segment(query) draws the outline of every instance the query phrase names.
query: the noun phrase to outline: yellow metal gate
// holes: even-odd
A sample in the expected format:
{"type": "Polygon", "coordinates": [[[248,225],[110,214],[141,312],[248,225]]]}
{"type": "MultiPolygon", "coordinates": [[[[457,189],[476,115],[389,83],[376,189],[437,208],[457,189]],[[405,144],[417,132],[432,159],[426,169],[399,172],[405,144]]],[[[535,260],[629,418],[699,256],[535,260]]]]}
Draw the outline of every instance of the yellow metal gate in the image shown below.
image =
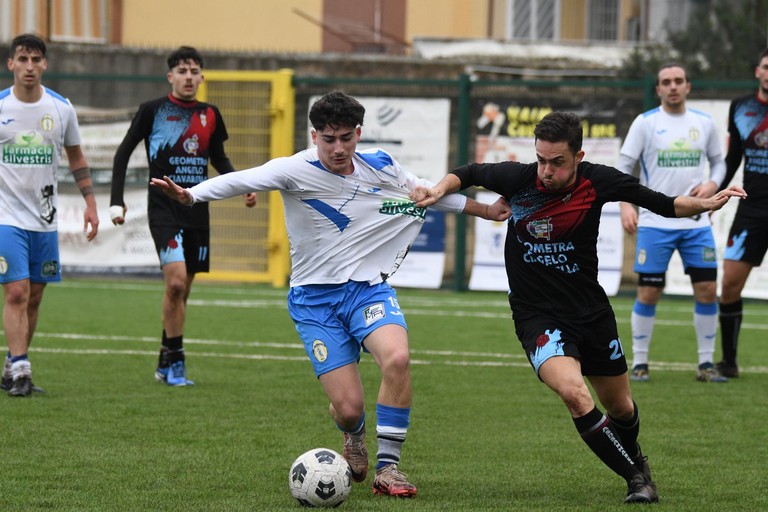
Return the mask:
{"type": "MultiPolygon", "coordinates": [[[[270,72],[204,71],[205,79],[199,90],[198,99],[217,105],[221,112],[229,135],[225,149],[235,168],[240,170],[260,165],[270,159],[293,154],[295,106],[292,69],[270,72]]],[[[271,283],[275,287],[285,287],[290,270],[288,241],[285,229],[282,202],[278,192],[259,192],[257,207],[250,209],[245,207],[241,197],[211,203],[211,271],[207,274],[199,274],[199,279],[271,283]]]]}

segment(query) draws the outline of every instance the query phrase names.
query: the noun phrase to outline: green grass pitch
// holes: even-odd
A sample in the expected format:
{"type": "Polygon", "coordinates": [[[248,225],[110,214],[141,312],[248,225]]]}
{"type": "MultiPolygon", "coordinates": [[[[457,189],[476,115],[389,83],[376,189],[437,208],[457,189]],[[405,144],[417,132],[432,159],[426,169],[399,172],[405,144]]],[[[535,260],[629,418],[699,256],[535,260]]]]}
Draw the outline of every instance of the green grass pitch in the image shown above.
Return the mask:
{"type": "MultiPolygon", "coordinates": [[[[197,283],[190,298],[185,339],[190,377],[198,382],[189,388],[168,388],[152,379],[159,344],[161,284],[158,280],[66,280],[47,289],[31,354],[35,383],[48,391],[25,400],[0,396],[1,458],[0,511],[298,511],[286,485],[292,459],[312,447],[341,448],[341,436],[327,414],[327,403],[303,351],[285,306],[286,291],[261,286],[197,283]]],[[[356,485],[340,511],[623,511],[624,482],[602,465],[580,440],[563,405],[533,374],[516,339],[504,293],[400,290],[398,294],[409,325],[414,391],[413,413],[401,467],[419,488],[417,499],[400,501],[371,495],[370,481],[356,485]]],[[[660,304],[651,355],[651,382],[631,385],[643,419],[640,441],[651,463],[662,501],[653,508],[671,511],[768,511],[768,302],[747,301],[740,345],[741,378],[721,385],[694,381],[696,357],[691,300],[665,297],[660,304]]],[[[375,454],[375,397],[379,371],[366,354],[361,361],[369,423],[369,451],[375,454]]],[[[629,321],[632,297],[612,298],[626,352],[631,350],[629,321]]]]}

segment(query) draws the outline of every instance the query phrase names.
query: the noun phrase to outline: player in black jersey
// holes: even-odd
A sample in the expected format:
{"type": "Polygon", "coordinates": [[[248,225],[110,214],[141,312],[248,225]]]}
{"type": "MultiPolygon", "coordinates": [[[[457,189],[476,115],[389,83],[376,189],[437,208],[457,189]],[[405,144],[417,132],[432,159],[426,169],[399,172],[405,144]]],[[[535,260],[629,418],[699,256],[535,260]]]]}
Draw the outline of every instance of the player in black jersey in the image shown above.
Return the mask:
{"type": "MultiPolygon", "coordinates": [[[[141,104],[126,135],[114,155],[110,215],[113,224],[120,225],[125,221],[124,185],[129,158],[140,141],[144,139],[151,178],[171,177],[183,187],[188,188],[207,179],[209,161],[220,174],[235,171],[224,149],[224,141],[229,137],[218,107],[196,100],[197,91],[203,80],[203,58],[195,48],[182,46],[169,56],[167,77],[172,91],[166,96],[141,104]]],[[[196,273],[209,271],[209,215],[207,202],[188,207],[171,200],[154,187],[149,187],[148,198],[149,227],[159,256],[165,287],[162,308],[163,333],[159,361],[154,377],[174,387],[192,384],[187,378],[183,342],[183,332],[186,314],[186,305],[196,273]]],[[[245,199],[247,207],[255,205],[255,194],[248,194],[245,199]]]]}
{"type": "Polygon", "coordinates": [[[744,159],[743,186],[749,195],[748,199],[740,203],[732,224],[724,254],[723,277],[719,309],[723,358],[717,367],[721,374],[733,378],[739,377],[737,354],[738,337],[743,317],[742,292],[752,269],[760,266],[768,249],[768,142],[768,48],[761,53],[754,73],[759,82],[758,92],[734,100],[730,105],[728,126],[729,136],[729,145],[726,157],[726,175],[722,186],[726,188],[744,159]]]}
{"type": "Polygon", "coordinates": [[[684,196],[670,197],[640,185],[637,179],[610,167],[583,161],[581,120],[573,113],[551,112],[534,129],[537,163],[506,162],[491,164],[471,164],[455,169],[431,189],[418,189],[412,195],[418,206],[429,206],[445,194],[472,186],[480,186],[502,195],[510,204],[512,211],[505,244],[505,261],[510,290],[509,297],[517,335],[538,377],[560,397],[567,407],[584,442],[607,466],[626,480],[628,487],[626,503],[656,502],[658,497],[647,460],[638,446],[639,420],[638,408],[631,396],[625,356],[610,303],[597,278],[597,242],[601,208],[606,202],[623,201],[642,206],[667,217],[683,217],[721,208],[731,196],[744,197],[743,189],[734,186],[707,199],[684,196]],[[586,377],[608,415],[598,410],[585,381],[586,377]]]}

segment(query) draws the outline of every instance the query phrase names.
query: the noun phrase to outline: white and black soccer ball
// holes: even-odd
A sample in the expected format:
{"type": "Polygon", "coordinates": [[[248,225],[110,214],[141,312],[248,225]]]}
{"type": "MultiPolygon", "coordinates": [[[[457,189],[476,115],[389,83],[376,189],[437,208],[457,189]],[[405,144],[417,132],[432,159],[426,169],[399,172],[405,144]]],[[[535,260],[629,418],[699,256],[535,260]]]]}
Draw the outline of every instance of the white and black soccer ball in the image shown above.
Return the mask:
{"type": "Polygon", "coordinates": [[[334,507],[339,505],[347,499],[351,490],[351,471],[348,463],[340,454],[333,450],[325,448],[317,448],[308,451],[297,458],[292,464],[288,477],[289,488],[293,496],[302,506],[311,507],[334,507]]]}

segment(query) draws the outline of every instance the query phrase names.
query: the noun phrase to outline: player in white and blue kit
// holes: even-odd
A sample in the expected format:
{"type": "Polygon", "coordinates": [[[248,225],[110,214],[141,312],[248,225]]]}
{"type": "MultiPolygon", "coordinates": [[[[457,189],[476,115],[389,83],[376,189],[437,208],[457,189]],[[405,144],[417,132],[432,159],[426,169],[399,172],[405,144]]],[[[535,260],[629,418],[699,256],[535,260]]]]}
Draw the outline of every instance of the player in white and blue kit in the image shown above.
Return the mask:
{"type": "MultiPolygon", "coordinates": [[[[705,382],[726,382],[727,378],[720,375],[713,363],[717,330],[717,267],[715,243],[708,214],[685,218],[665,218],[641,207],[639,217],[632,204],[621,203],[622,227],[630,234],[638,233],[634,269],[639,275],[638,291],[631,318],[633,343],[633,368],[630,378],[636,381],[648,381],[648,353],[655,322],[656,307],[665,286],[665,276],[672,253],[678,251],[692,283],[694,298],[694,325],[698,347],[698,363],[697,380],[705,382]]],[[[726,173],[722,149],[712,118],[705,113],[687,108],[685,102],[691,88],[685,69],[676,63],[662,66],[658,73],[656,91],[662,105],[638,116],[631,126],[620,152],[618,168],[630,175],[639,161],[641,184],[670,196],[687,195],[704,198],[712,196],[718,189],[726,173]]]]}
{"type": "Polygon", "coordinates": [[[11,396],[29,396],[33,390],[42,391],[33,386],[28,351],[36,327],[40,304],[46,284],[61,281],[57,229],[57,174],[62,148],[66,151],[71,171],[85,200],[84,230],[88,230],[87,239],[92,241],[98,232],[98,218],[88,165],[82,151],[76,114],[69,101],[40,83],[47,64],[45,43],[36,35],[24,34],[13,39],[10,48],[8,68],[14,75],[14,85],[0,92],[0,231],[0,280],[4,292],[3,327],[8,349],[2,375],[2,387],[11,396]]]}
{"type": "MultiPolygon", "coordinates": [[[[315,147],[288,157],[274,159],[259,167],[212,178],[186,190],[169,179],[151,181],[170,196],[187,205],[220,199],[253,191],[280,190],[283,201],[292,262],[288,308],[329,401],[331,416],[344,434],[344,455],[351,467],[354,481],[364,481],[368,471],[368,458],[365,443],[365,416],[363,390],[357,364],[361,349],[370,353],[382,372],[376,407],[378,451],[373,493],[404,497],[416,496],[417,489],[397,467],[409,424],[412,393],[407,328],[395,291],[385,280],[396,271],[422,226],[426,210],[415,206],[408,194],[417,186],[431,184],[406,171],[387,153],[380,150],[356,151],[366,110],[356,100],[340,92],[332,92],[314,102],[309,114],[315,147]]],[[[461,195],[448,196],[436,206],[443,211],[469,214],[500,221],[509,217],[509,206],[502,200],[492,205],[482,205],[461,195]]]]}

